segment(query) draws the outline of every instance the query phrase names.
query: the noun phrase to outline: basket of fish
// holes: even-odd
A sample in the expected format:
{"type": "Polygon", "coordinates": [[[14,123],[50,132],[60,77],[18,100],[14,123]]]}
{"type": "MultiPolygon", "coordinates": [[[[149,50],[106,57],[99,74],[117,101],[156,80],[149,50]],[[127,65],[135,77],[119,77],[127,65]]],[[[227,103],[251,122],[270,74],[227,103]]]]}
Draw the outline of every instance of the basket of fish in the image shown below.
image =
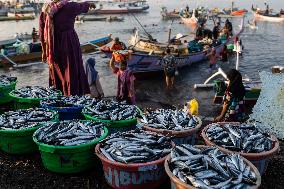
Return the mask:
{"type": "Polygon", "coordinates": [[[22,88],[11,91],[9,94],[15,101],[16,102],[15,107],[17,109],[26,109],[40,106],[40,101],[44,99],[48,99],[58,97],[56,96],[60,96],[63,94],[59,91],[52,87],[45,88],[40,86],[27,86],[22,88]]]}
{"type": "Polygon", "coordinates": [[[153,111],[151,110],[146,110],[143,115],[143,119],[139,119],[140,123],[144,126],[141,127],[145,130],[161,134],[166,136],[170,136],[175,144],[195,144],[196,136],[197,133],[200,129],[202,125],[202,122],[200,118],[196,116],[188,114],[188,113],[181,110],[162,109],[158,109],[153,111]]]}
{"type": "Polygon", "coordinates": [[[261,177],[256,167],[249,161],[238,154],[224,153],[215,147],[201,146],[203,145],[194,146],[186,144],[182,144],[174,147],[165,162],[165,169],[171,181],[171,188],[178,189],[196,189],[194,188],[207,189],[233,188],[256,189],[260,187],[261,181],[261,177]]]}
{"type": "Polygon", "coordinates": [[[39,108],[34,109],[30,109],[13,111],[6,112],[0,116],[0,148],[4,151],[11,154],[22,154],[34,152],[38,149],[36,145],[33,141],[32,136],[35,131],[42,126],[43,122],[50,121],[58,121],[58,116],[57,112],[53,111],[49,111],[39,108]]]}
{"type": "Polygon", "coordinates": [[[258,169],[261,175],[265,172],[269,162],[273,155],[278,152],[279,146],[279,142],[275,136],[269,134],[262,131],[257,127],[253,124],[249,123],[242,123],[244,124],[236,123],[215,123],[211,124],[204,128],[201,135],[207,145],[212,146],[217,146],[221,151],[226,152],[233,152],[238,153],[253,163],[258,169]]]}
{"type": "Polygon", "coordinates": [[[173,145],[169,137],[146,131],[136,129],[136,130],[112,134],[96,146],[96,154],[100,159],[103,165],[104,175],[107,182],[111,187],[118,189],[156,189],[167,177],[163,166],[167,155],[169,154],[173,145]]]}
{"type": "Polygon", "coordinates": [[[94,148],[96,144],[107,136],[108,132],[107,128],[105,123],[101,123],[97,122],[82,120],[69,120],[67,121],[55,122],[51,122],[47,123],[42,127],[35,132],[33,136],[33,141],[37,144],[40,151],[43,164],[45,168],[53,172],[69,174],[70,173],[76,173],[81,172],[94,167],[95,163],[95,159],[94,148]]]}
{"type": "Polygon", "coordinates": [[[15,77],[11,77],[4,75],[0,75],[0,104],[4,104],[9,102],[13,100],[12,99],[9,95],[10,92],[15,89],[16,84],[17,80],[17,78],[15,77]]]}
{"type": "Polygon", "coordinates": [[[40,101],[40,103],[41,107],[57,111],[59,114],[59,118],[62,122],[64,120],[81,119],[81,121],[84,117],[82,113],[82,110],[85,106],[90,105],[96,102],[96,100],[88,96],[60,96],[54,99],[45,99],[40,101]]]}
{"type": "Polygon", "coordinates": [[[136,128],[137,121],[137,117],[141,117],[141,112],[139,108],[133,105],[129,105],[123,102],[119,102],[112,100],[101,100],[96,103],[92,104],[94,105],[87,106],[83,109],[83,113],[86,119],[102,122],[108,123],[109,124],[108,128],[109,132],[109,134],[114,134],[112,133],[127,131],[132,130],[136,128]]]}

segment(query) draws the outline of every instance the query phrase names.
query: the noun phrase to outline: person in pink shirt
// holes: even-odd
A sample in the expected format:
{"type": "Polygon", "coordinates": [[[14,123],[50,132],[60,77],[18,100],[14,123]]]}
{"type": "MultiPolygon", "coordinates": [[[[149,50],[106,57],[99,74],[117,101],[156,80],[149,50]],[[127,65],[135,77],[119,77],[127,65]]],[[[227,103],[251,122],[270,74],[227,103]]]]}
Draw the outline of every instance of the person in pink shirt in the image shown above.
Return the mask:
{"type": "Polygon", "coordinates": [[[134,86],[135,76],[134,76],[132,71],[128,69],[127,68],[127,61],[125,60],[119,63],[119,67],[118,69],[115,65],[115,63],[113,56],[110,61],[110,67],[115,74],[116,74],[118,79],[117,88],[117,97],[116,97],[118,101],[125,101],[129,104],[134,104],[136,103],[135,98],[135,90],[134,86]]]}

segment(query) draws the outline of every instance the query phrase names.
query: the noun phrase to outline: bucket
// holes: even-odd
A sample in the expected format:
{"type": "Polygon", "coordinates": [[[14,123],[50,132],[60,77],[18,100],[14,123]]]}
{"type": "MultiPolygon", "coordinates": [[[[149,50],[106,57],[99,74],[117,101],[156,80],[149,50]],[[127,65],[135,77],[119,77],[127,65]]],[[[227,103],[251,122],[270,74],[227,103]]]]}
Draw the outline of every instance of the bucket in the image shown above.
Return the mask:
{"type": "MultiPolygon", "coordinates": [[[[167,174],[170,178],[171,182],[171,189],[196,189],[196,188],[183,182],[180,180],[170,171],[168,162],[169,162],[171,158],[169,154],[166,159],[165,164],[164,163],[165,170],[167,174]]],[[[253,187],[249,189],[256,189],[260,187],[261,183],[261,177],[259,172],[255,166],[250,162],[246,159],[244,157],[244,162],[248,165],[249,165],[256,175],[257,178],[256,185],[253,187]]],[[[201,145],[197,145],[197,147],[202,148],[206,148],[206,146],[201,145]]]]}
{"type": "Polygon", "coordinates": [[[38,126],[31,128],[19,130],[0,130],[0,146],[1,150],[10,154],[24,154],[31,153],[37,151],[37,146],[33,141],[32,137],[33,133],[42,125],[38,125],[38,126]]]}
{"type": "Polygon", "coordinates": [[[13,90],[15,90],[16,84],[18,82],[14,81],[16,82],[11,82],[11,84],[6,86],[0,86],[0,103],[1,105],[12,101],[14,99],[8,94],[13,90]]]}
{"type": "Polygon", "coordinates": [[[189,144],[194,145],[196,141],[196,137],[202,125],[202,122],[200,118],[199,117],[195,117],[198,119],[199,124],[194,128],[181,131],[175,131],[171,130],[159,129],[153,128],[143,124],[142,129],[148,131],[164,135],[165,136],[172,137],[172,141],[177,145],[182,144],[189,144]]]}
{"type": "Polygon", "coordinates": [[[57,111],[59,115],[59,119],[60,121],[69,120],[77,119],[82,120],[84,117],[81,112],[82,112],[83,107],[79,106],[65,107],[55,107],[43,104],[41,104],[41,107],[52,110],[57,111]]]}
{"type": "MultiPolygon", "coordinates": [[[[273,148],[269,151],[258,153],[245,153],[233,151],[227,149],[217,145],[213,142],[209,140],[205,133],[206,133],[207,129],[212,125],[210,124],[203,129],[201,135],[206,145],[211,146],[215,146],[225,153],[238,153],[245,158],[255,165],[259,171],[262,176],[265,172],[268,166],[269,162],[275,153],[277,153],[279,148],[279,142],[275,136],[271,135],[271,138],[277,142],[274,142],[273,144],[273,148]]],[[[225,124],[227,123],[217,123],[220,124],[221,126],[225,124]]]]}
{"type": "Polygon", "coordinates": [[[42,143],[37,140],[34,134],[33,139],[36,144],[37,144],[40,151],[43,164],[45,168],[53,172],[68,174],[71,173],[76,173],[84,171],[92,168],[95,164],[95,157],[93,149],[98,142],[107,137],[108,131],[106,127],[104,127],[105,134],[99,138],[89,143],[75,146],[55,146],[42,143]]]}
{"type": "Polygon", "coordinates": [[[100,151],[100,144],[98,144],[95,149],[97,155],[101,161],[103,166],[104,175],[107,182],[110,186],[116,189],[155,189],[165,181],[167,177],[164,168],[164,163],[166,156],[158,160],[146,163],[129,164],[125,164],[108,160],[100,151]]]}
{"type": "MultiPolygon", "coordinates": [[[[1,150],[10,154],[26,154],[34,152],[36,152],[38,149],[37,145],[34,143],[33,139],[33,135],[35,131],[41,127],[43,123],[39,123],[34,127],[25,129],[11,130],[4,130],[0,129],[0,146],[1,150]]],[[[58,121],[58,114],[56,114],[52,119],[52,121],[58,121]]],[[[29,122],[26,124],[34,124],[34,122],[29,122]]]]}
{"type": "Polygon", "coordinates": [[[123,132],[132,130],[136,129],[137,119],[136,117],[135,119],[123,120],[116,121],[110,120],[105,120],[90,116],[91,115],[83,114],[87,120],[92,120],[96,122],[101,122],[106,123],[109,125],[107,126],[109,133],[109,135],[119,132],[123,132]]]}

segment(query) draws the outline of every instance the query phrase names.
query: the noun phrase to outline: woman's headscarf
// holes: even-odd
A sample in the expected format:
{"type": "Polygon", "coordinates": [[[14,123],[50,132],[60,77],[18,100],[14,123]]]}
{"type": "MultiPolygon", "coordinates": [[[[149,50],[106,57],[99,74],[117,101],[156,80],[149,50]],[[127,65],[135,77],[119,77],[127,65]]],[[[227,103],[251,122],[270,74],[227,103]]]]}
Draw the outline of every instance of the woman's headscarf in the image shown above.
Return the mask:
{"type": "Polygon", "coordinates": [[[54,31],[53,18],[56,13],[63,7],[67,4],[69,0],[55,0],[50,3],[45,3],[41,11],[45,13],[45,19],[44,36],[44,40],[46,47],[46,53],[47,59],[49,64],[53,64],[54,60],[54,37],[54,31]]]}
{"type": "Polygon", "coordinates": [[[236,69],[232,69],[227,73],[227,77],[230,81],[230,83],[227,89],[228,91],[232,93],[233,97],[241,99],[243,99],[245,95],[245,88],[242,81],[242,76],[239,71],[235,70],[236,69]]]}
{"type": "Polygon", "coordinates": [[[96,62],[94,58],[89,58],[86,62],[84,66],[88,81],[89,85],[91,85],[96,81],[98,76],[98,72],[96,71],[95,66],[96,62]]]}

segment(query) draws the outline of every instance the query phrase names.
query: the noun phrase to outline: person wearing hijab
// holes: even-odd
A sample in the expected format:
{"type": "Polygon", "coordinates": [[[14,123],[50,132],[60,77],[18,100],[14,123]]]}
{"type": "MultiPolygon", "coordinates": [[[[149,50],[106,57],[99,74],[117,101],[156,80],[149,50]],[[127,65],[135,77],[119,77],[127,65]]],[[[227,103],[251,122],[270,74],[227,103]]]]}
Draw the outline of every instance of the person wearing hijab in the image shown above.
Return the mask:
{"type": "Polygon", "coordinates": [[[96,98],[99,99],[103,97],[104,97],[104,93],[101,85],[99,75],[95,68],[96,62],[94,58],[89,58],[85,63],[84,67],[87,77],[90,89],[90,93],[92,98],[96,98]]]}
{"type": "Polygon", "coordinates": [[[229,81],[229,83],[224,95],[223,100],[223,107],[220,115],[214,119],[217,122],[223,121],[228,122],[244,122],[247,118],[247,117],[245,113],[245,108],[243,100],[246,92],[242,80],[242,76],[239,71],[235,70],[236,69],[231,69],[227,74],[227,78],[229,81]]]}
{"type": "Polygon", "coordinates": [[[94,4],[85,2],[81,3],[71,2],[67,0],[54,0],[49,3],[44,4],[39,19],[39,32],[42,49],[42,60],[43,62],[47,61],[49,68],[49,85],[54,87],[62,92],[65,96],[90,94],[90,90],[85,72],[84,71],[82,56],[79,39],[74,28],[75,19],[77,15],[88,12],[89,8],[95,8],[94,4]]]}

